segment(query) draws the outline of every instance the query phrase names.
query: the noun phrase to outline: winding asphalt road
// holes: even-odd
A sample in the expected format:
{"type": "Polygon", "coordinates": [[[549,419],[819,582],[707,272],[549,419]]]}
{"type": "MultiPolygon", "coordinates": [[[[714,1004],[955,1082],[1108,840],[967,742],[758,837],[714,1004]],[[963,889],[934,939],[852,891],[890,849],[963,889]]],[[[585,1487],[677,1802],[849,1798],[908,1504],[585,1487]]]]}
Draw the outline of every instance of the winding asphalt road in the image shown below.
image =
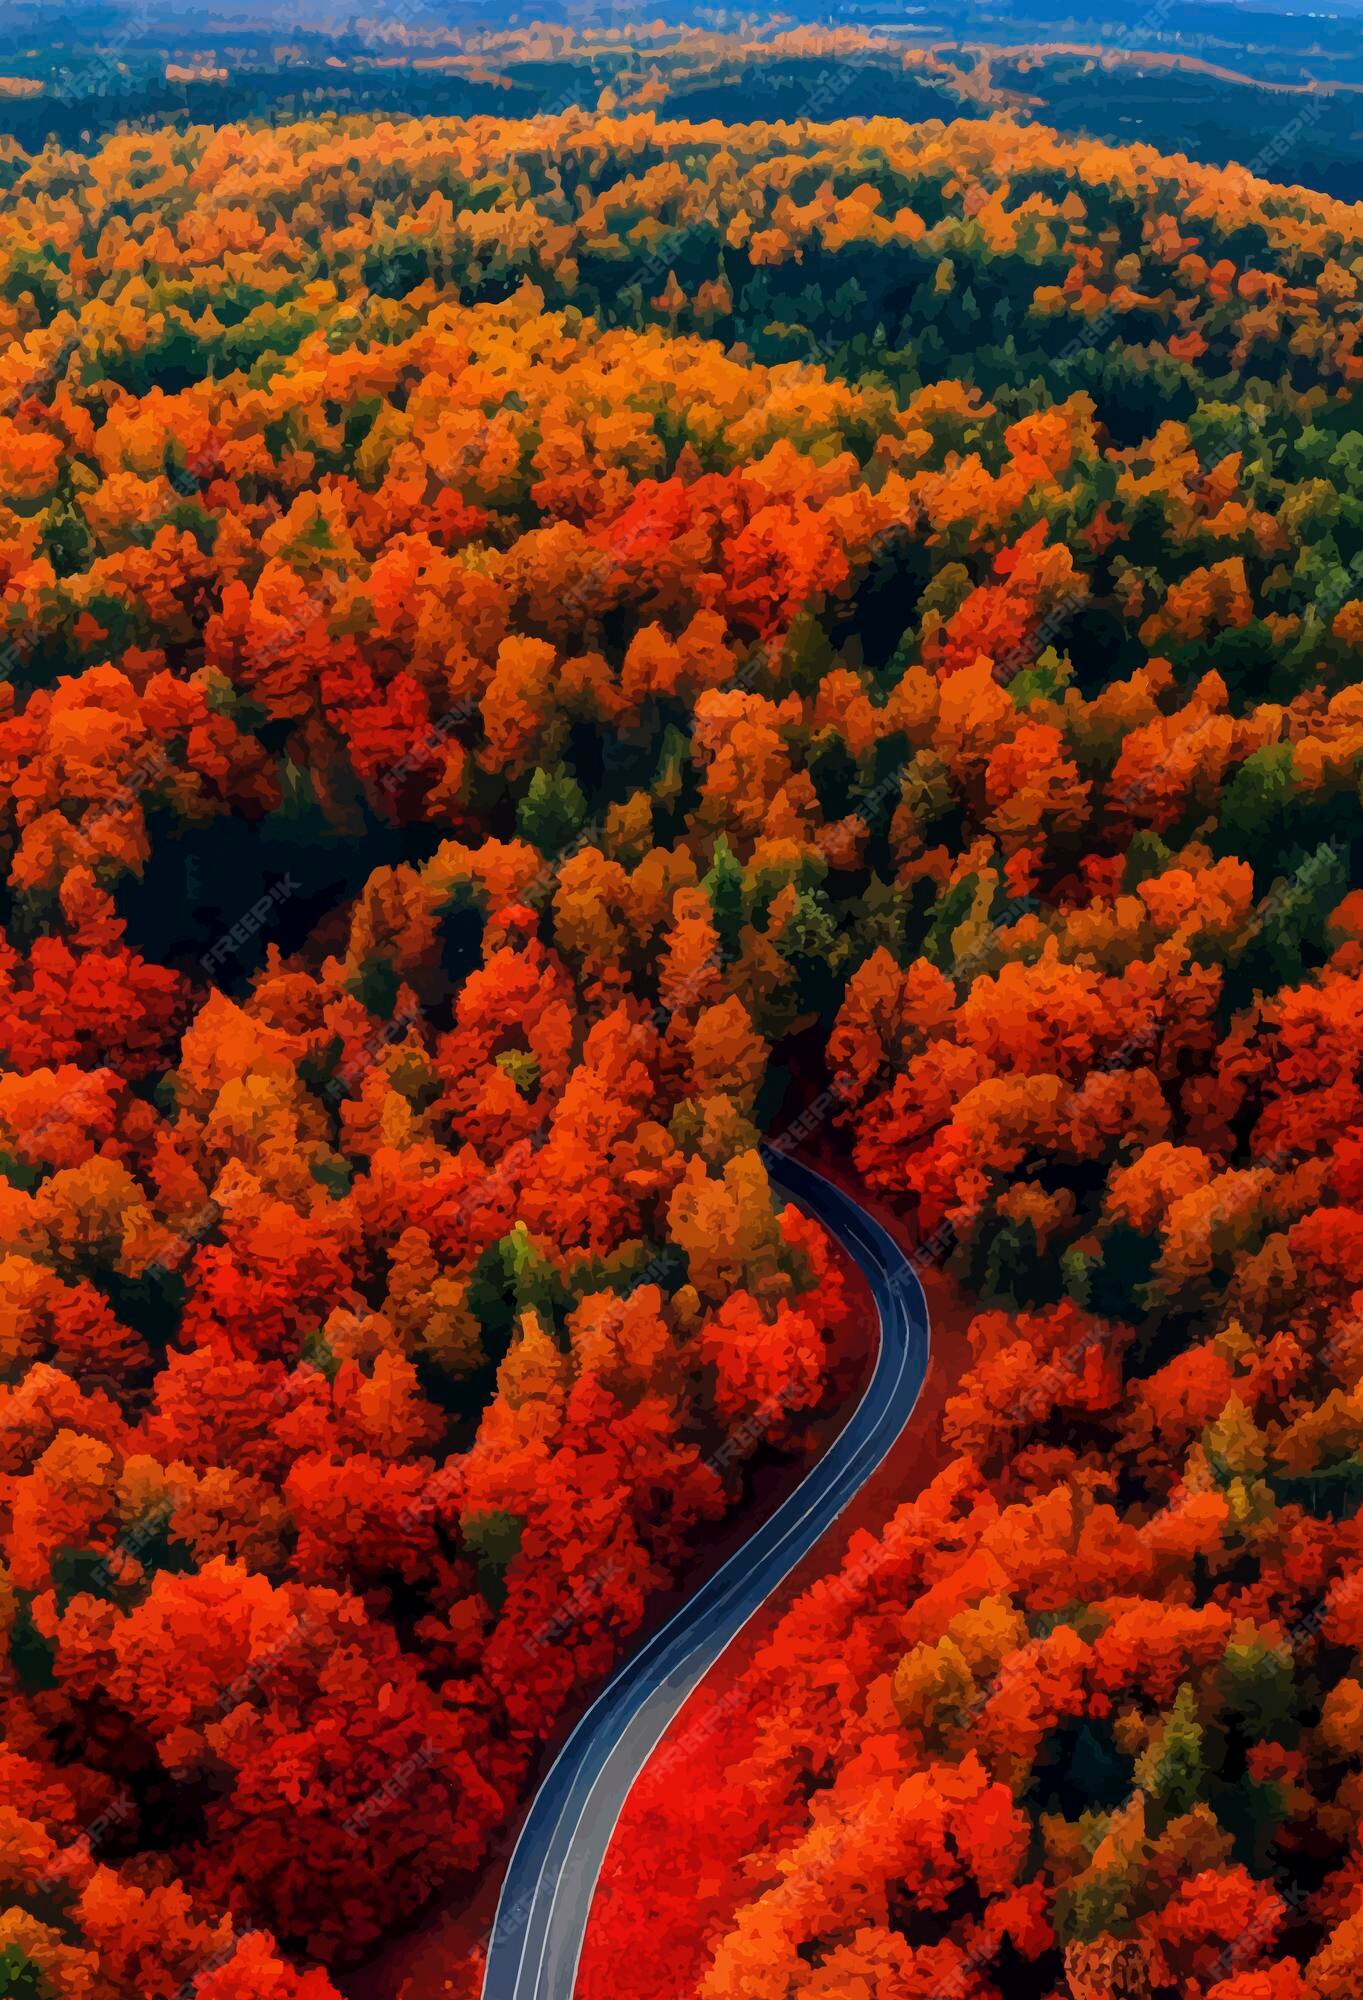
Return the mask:
{"type": "Polygon", "coordinates": [[[752,1537],[617,1672],[571,1734],[535,1796],[508,1867],[488,1948],[482,2000],[571,2000],[593,1895],[611,1836],[634,1780],[684,1701],[742,1627],[848,1504],[890,1449],[914,1409],[929,1358],[926,1301],[914,1270],[888,1233],[843,1192],[805,1166],[771,1152],[766,1160],[773,1183],[826,1225],[858,1264],[871,1287],[880,1320],[880,1347],[873,1375],[847,1424],[800,1485],[752,1537]]]}

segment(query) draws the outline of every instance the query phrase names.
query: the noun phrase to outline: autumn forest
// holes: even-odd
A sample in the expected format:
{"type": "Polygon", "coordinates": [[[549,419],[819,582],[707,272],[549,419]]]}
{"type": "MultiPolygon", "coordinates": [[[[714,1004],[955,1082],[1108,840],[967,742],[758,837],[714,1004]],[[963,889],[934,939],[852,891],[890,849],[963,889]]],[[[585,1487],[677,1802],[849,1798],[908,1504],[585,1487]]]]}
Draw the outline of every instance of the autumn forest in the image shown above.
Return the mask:
{"type": "MultiPolygon", "coordinates": [[[[632,1854],[613,1853],[581,1982],[587,2000],[1347,2000],[1363,1992],[1363,500],[1363,205],[1002,115],[947,123],[839,117],[836,95],[789,122],[682,120],[618,104],[527,120],[352,117],[111,136],[0,157],[0,1987],[20,2000],[335,2000],[377,1950],[496,1870],[546,1756],[664,1600],[815,1454],[869,1350],[857,1276],[823,1230],[771,1185],[773,1147],[827,1160],[889,1215],[952,1316],[933,1337],[949,1386],[924,1468],[777,1617],[681,1786],[640,1782],[632,1854]]],[[[476,1950],[449,1990],[479,1993],[476,1950]]]]}

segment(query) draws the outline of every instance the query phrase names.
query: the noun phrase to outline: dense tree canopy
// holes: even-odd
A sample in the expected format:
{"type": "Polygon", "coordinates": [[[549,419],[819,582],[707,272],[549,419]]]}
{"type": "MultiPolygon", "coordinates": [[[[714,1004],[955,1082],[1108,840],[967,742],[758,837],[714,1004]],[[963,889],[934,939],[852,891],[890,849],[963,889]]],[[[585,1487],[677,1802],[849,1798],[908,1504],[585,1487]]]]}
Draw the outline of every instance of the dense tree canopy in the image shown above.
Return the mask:
{"type": "Polygon", "coordinates": [[[753,1454],[800,1447],[834,1370],[847,1300],[822,1234],[773,1197],[760,1144],[782,1117],[772,1052],[823,1046],[857,1169],[951,1265],[973,1302],[970,1367],[946,1417],[954,1462],[847,1572],[797,1605],[755,1673],[774,1699],[715,1777],[703,1955],[615,1954],[709,2000],[1181,1992],[1207,2000],[1344,2000],[1363,1967],[1357,1732],[1363,1125],[1360,1084],[1363,455],[1357,440],[1363,213],[1305,191],[1011,123],[683,124],[642,111],[521,123],[345,120],[117,138],[16,162],[0,207],[0,1065],[0,1577],[9,1877],[0,1966],[15,1993],[327,2000],[331,1974],[485,1859],[551,1734],[737,1499],[753,1454]]]}

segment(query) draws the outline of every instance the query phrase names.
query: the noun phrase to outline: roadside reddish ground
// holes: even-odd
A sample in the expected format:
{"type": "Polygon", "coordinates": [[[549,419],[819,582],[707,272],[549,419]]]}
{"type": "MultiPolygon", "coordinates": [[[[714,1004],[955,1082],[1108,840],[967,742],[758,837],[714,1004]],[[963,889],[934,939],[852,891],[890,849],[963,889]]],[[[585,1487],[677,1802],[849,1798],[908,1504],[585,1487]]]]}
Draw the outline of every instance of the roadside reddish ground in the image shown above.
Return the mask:
{"type": "MultiPolygon", "coordinates": [[[[971,1314],[941,1272],[922,1272],[932,1320],[928,1374],[913,1416],[885,1461],[850,1506],[743,1631],[689,1699],[633,1790],[608,1853],[584,1949],[578,1988],[579,2000],[687,2000],[707,1964],[710,1941],[727,1926],[746,1891],[742,1863],[770,1829],[754,1822],[754,1801],[737,1794],[728,1776],[752,1750],[771,1703],[760,1671],[747,1678],[796,1596],[839,1565],[856,1537],[876,1536],[899,1506],[919,1494],[950,1457],[942,1441],[942,1408],[959,1383],[969,1351],[964,1334],[971,1314]]],[[[842,1160],[826,1151],[809,1162],[851,1192],[908,1249],[913,1239],[899,1215],[866,1194],[842,1160]]],[[[858,1280],[867,1327],[871,1312],[869,1295],[858,1280]]]]}
{"type": "MultiPolygon", "coordinates": [[[[434,1911],[413,1932],[393,1938],[373,1960],[338,1981],[348,2000],[474,2000],[480,1991],[486,1940],[493,1923],[502,1878],[529,1799],[476,1881],[453,1891],[450,1908],[434,1911]]],[[[853,1262],[838,1254],[848,1300],[836,1356],[830,1361],[830,1412],[808,1428],[802,1452],[774,1454],[753,1464],[751,1502],[735,1512],[713,1533],[701,1558],[653,1602],[645,1631],[661,1625],[736,1548],[740,1547],[799,1483],[844,1423],[871,1370],[875,1351],[873,1314],[869,1293],[853,1262]]],[[[854,1526],[878,1527],[914,1488],[894,1481],[888,1464],[795,1573],[801,1588],[839,1559],[854,1526]]],[[[690,1700],[660,1751],[662,1758],[750,1660],[791,1598],[789,1585],[754,1620],[690,1700]]],[[[939,1355],[942,1307],[928,1277],[934,1336],[929,1372],[910,1432],[919,1433],[917,1482],[922,1483],[938,1468],[921,1455],[938,1432],[941,1402],[956,1378],[954,1366],[948,1379],[939,1355]]],[[[863,1205],[907,1244],[907,1232],[883,1205],[866,1198],[847,1166],[833,1154],[809,1151],[809,1163],[855,1193],[863,1205]]],[[[578,1716],[571,1715],[546,1750],[541,1769],[547,1770],[578,1716]]],[[[622,1850],[618,1835],[607,1862],[608,1880],[622,1850]]],[[[595,1917],[587,1951],[598,1957],[595,1917]]],[[[631,1798],[626,1824],[644,1790],[642,1782],[631,1798]]],[[[680,1769],[663,1763],[668,1782],[674,1785],[680,1769]]],[[[902,1439],[891,1457],[897,1462],[905,1446],[902,1439]]]]}

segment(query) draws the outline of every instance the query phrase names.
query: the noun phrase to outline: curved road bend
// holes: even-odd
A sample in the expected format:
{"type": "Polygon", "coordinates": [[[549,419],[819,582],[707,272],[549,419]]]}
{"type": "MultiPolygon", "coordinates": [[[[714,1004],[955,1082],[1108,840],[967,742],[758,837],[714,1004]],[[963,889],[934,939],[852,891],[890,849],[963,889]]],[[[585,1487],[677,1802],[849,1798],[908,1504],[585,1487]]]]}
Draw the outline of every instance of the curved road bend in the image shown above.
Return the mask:
{"type": "Polygon", "coordinates": [[[488,1949],[482,2000],[571,2000],[590,1908],[607,1847],[633,1782],[685,1700],[746,1622],[849,1503],[889,1450],[914,1409],[927,1367],[928,1324],[925,1298],[913,1268],[888,1233],[843,1192],[805,1166],[772,1154],[767,1161],[773,1184],[824,1223],[858,1264],[871,1287],[880,1320],[880,1347],[873,1375],[846,1426],[799,1486],[751,1538],[621,1667],[577,1725],[545,1777],[526,1818],[504,1880],[488,1949]]]}

